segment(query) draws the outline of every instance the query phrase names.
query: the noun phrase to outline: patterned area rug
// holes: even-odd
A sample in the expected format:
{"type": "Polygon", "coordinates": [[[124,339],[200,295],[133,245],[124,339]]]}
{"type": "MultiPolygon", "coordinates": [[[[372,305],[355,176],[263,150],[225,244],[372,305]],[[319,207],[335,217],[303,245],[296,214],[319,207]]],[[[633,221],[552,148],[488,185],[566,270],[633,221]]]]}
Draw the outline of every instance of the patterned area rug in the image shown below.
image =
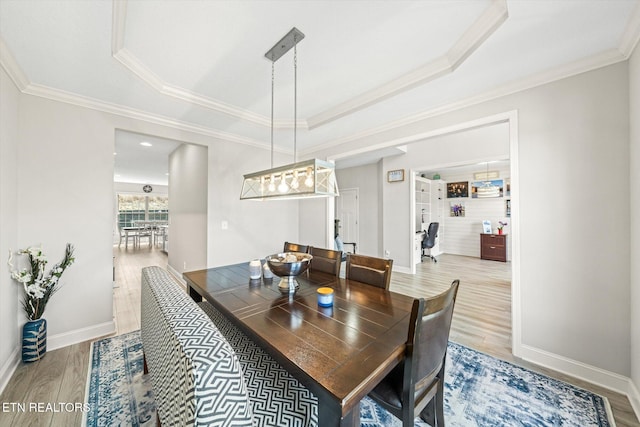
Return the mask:
{"type": "MultiPolygon", "coordinates": [[[[536,373],[451,342],[448,350],[447,373],[445,387],[445,418],[449,427],[488,426],[522,426],[615,427],[608,401],[600,396],[568,384],[536,373]]],[[[142,426],[154,426],[156,418],[154,401],[149,376],[143,374],[142,348],[139,331],[94,342],[91,351],[91,363],[85,401],[90,405],[83,424],[90,427],[119,425],[142,426]]],[[[401,427],[402,423],[366,397],[360,407],[361,427],[401,427]]],[[[417,419],[414,426],[428,426],[417,419]]]]}

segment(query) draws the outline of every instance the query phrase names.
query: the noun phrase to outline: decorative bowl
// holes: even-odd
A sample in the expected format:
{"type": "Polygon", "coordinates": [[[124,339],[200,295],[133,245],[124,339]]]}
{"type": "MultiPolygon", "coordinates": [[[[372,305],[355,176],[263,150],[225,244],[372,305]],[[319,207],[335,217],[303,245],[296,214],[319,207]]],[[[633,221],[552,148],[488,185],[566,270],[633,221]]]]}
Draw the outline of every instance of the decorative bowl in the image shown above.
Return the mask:
{"type": "Polygon", "coordinates": [[[284,252],[279,254],[270,255],[265,258],[270,269],[274,275],[281,277],[279,288],[282,292],[289,293],[295,292],[299,285],[296,280],[295,277],[306,271],[309,267],[309,263],[312,258],[310,254],[298,252],[284,252]]]}

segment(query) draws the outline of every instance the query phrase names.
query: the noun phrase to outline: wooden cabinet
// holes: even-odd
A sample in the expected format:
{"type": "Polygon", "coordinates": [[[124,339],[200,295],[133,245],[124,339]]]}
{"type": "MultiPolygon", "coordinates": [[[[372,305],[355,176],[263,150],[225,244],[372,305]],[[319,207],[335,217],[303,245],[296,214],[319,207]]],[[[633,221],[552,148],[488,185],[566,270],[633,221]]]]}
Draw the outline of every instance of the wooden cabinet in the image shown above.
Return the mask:
{"type": "Polygon", "coordinates": [[[505,262],[507,261],[507,234],[500,235],[494,234],[480,234],[481,246],[481,259],[500,261],[505,262]]]}

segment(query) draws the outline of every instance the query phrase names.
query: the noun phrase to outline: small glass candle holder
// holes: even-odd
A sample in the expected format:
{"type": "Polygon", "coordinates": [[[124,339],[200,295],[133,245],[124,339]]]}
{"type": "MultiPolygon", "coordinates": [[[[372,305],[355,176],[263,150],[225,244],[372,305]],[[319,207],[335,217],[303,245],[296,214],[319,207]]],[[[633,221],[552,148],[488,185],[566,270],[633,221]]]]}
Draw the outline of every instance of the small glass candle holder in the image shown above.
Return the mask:
{"type": "Polygon", "coordinates": [[[262,275],[262,265],[259,259],[255,259],[249,262],[249,271],[250,279],[260,279],[262,275]]]}
{"type": "Polygon", "coordinates": [[[262,265],[263,273],[263,278],[267,280],[273,279],[273,273],[266,262],[265,262],[263,266],[262,265]]]}
{"type": "Polygon", "coordinates": [[[318,299],[318,305],[322,307],[332,307],[334,298],[334,292],[332,288],[322,287],[317,289],[318,299]]]}

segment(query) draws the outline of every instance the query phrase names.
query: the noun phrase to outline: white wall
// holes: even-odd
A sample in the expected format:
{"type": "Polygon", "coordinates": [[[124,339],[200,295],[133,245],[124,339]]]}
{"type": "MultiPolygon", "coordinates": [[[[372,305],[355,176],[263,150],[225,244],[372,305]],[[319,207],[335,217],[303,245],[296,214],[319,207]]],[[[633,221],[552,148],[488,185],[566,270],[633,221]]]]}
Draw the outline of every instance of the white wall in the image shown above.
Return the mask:
{"type": "Polygon", "coordinates": [[[180,274],[181,272],[206,268],[207,264],[207,194],[208,156],[206,147],[193,144],[183,144],[170,154],[169,159],[169,207],[170,213],[168,265],[180,274]]]}
{"type": "Polygon", "coordinates": [[[62,276],[60,289],[49,302],[44,315],[48,323],[48,348],[54,348],[113,331],[112,296],[112,269],[113,173],[114,129],[102,115],[90,110],[37,97],[20,95],[18,166],[19,173],[18,186],[18,242],[21,247],[41,244],[52,265],[61,259],[67,242],[74,244],[76,261],[62,276]]]}
{"type": "Polygon", "coordinates": [[[630,249],[631,269],[630,278],[631,296],[630,300],[631,314],[631,378],[634,384],[634,396],[631,401],[639,418],[640,418],[640,214],[640,156],[640,50],[637,45],[630,61],[629,71],[630,93],[630,204],[631,219],[630,236],[631,245],[630,249]]]}
{"type": "Polygon", "coordinates": [[[18,310],[21,306],[19,300],[21,287],[11,279],[6,266],[6,258],[9,250],[15,250],[19,249],[17,236],[18,224],[17,206],[18,202],[17,184],[18,176],[18,133],[19,93],[13,83],[0,66],[0,134],[0,306],[0,393],[6,384],[17,361],[19,344],[19,337],[18,310]]]}
{"type": "MultiPolygon", "coordinates": [[[[443,229],[444,234],[440,244],[440,249],[445,253],[467,256],[480,257],[480,233],[483,233],[482,221],[487,220],[491,221],[493,233],[497,233],[498,222],[502,221],[508,224],[503,231],[508,235],[510,231],[511,219],[506,217],[506,200],[510,197],[479,199],[473,197],[444,199],[445,206],[444,210],[443,229]],[[465,207],[465,216],[456,217],[450,215],[450,209],[451,203],[462,203],[465,207]]],[[[474,180],[472,172],[463,173],[444,170],[439,170],[442,180],[449,182],[465,181],[469,183],[469,196],[471,196],[471,184],[474,180]]],[[[509,176],[508,164],[500,168],[490,166],[489,171],[499,171],[499,179],[508,180],[509,176]]],[[[480,164],[474,172],[483,172],[487,169],[480,164]]],[[[507,250],[507,260],[511,259],[511,250],[507,250]]],[[[511,239],[507,235],[507,246],[511,246],[511,239]]],[[[444,197],[446,196],[446,185],[444,197]]]]}
{"type": "Polygon", "coordinates": [[[354,188],[358,189],[359,213],[359,240],[357,250],[358,253],[371,256],[382,256],[381,245],[382,247],[382,236],[380,232],[382,223],[379,207],[381,195],[380,193],[381,185],[381,181],[378,163],[336,170],[336,175],[340,190],[350,188],[354,188]]]}
{"type": "MultiPolygon", "coordinates": [[[[522,342],[527,358],[570,372],[589,366],[596,367],[599,373],[608,372],[628,377],[631,371],[630,330],[630,239],[629,108],[628,63],[619,63],[610,66],[419,121],[407,126],[367,136],[350,144],[349,150],[445,129],[509,111],[518,110],[518,164],[520,223],[520,266],[522,342]],[[606,230],[594,238],[593,229],[606,224],[606,230]],[[594,195],[606,195],[606,203],[596,203],[594,195]]],[[[384,193],[384,245],[402,248],[406,243],[395,239],[394,230],[386,231],[389,216],[409,198],[408,187],[404,192],[384,193]]],[[[333,147],[308,155],[334,157],[347,147],[333,147]]],[[[384,164],[385,171],[402,165],[397,158],[384,164]]],[[[432,150],[435,156],[448,148],[443,146],[432,150]]],[[[598,373],[587,369],[587,375],[598,373]]]]}
{"type": "MultiPolygon", "coordinates": [[[[284,241],[299,241],[299,204],[306,201],[290,200],[272,200],[263,202],[239,199],[244,175],[269,168],[269,151],[253,147],[220,141],[209,145],[208,210],[208,235],[207,262],[209,267],[249,261],[254,258],[261,258],[282,251],[284,241]],[[223,230],[221,226],[222,221],[228,222],[228,230],[223,230]]],[[[290,157],[275,153],[274,166],[291,163],[290,157]]]]}

